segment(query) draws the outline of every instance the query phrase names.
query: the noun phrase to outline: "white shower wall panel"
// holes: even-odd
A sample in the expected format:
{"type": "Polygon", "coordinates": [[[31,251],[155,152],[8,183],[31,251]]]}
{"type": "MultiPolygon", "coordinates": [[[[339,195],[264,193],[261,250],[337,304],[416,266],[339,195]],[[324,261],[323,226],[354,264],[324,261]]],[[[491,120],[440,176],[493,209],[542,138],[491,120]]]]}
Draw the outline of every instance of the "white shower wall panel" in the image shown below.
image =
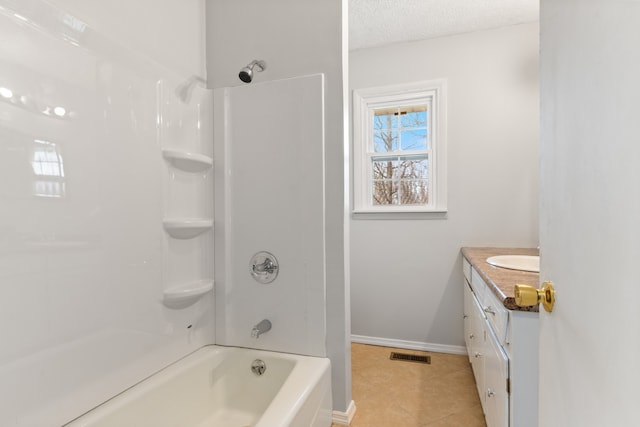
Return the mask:
{"type": "MultiPolygon", "coordinates": [[[[163,181],[169,167],[162,155],[162,126],[161,118],[180,120],[162,109],[162,100],[179,103],[174,89],[189,76],[159,64],[147,54],[115,41],[101,21],[113,19],[90,9],[95,0],[86,1],[82,17],[63,6],[74,1],[0,0],[0,231],[0,426],[60,426],[179,358],[213,340],[212,295],[183,310],[172,310],[162,305],[163,290],[169,285],[164,267],[167,237],[163,224],[166,190],[163,181]]],[[[180,0],[169,0],[146,11],[127,9],[126,14],[151,20],[170,19],[170,11],[179,6],[180,0]]],[[[126,34],[142,39],[155,37],[149,28],[126,28],[126,34]]],[[[199,278],[205,273],[201,259],[187,263],[189,273],[199,278]]],[[[181,36],[181,23],[174,21],[176,37],[184,47],[194,44],[181,36]]],[[[211,256],[212,234],[210,243],[200,242],[201,252],[211,256]]],[[[197,110],[198,98],[194,92],[190,109],[197,110]]],[[[202,207],[202,214],[212,213],[212,206],[202,207]]],[[[189,20],[197,22],[200,16],[194,12],[189,20]]]]}
{"type": "Polygon", "coordinates": [[[325,288],[323,110],[324,81],[322,74],[216,90],[215,98],[216,123],[225,124],[216,129],[215,145],[216,159],[216,342],[222,344],[320,356],[325,356],[325,288]],[[275,255],[279,263],[279,274],[274,282],[267,284],[257,283],[250,274],[250,259],[258,251],[267,251],[275,255]],[[271,320],[273,329],[256,339],[251,337],[252,327],[263,319],[271,320]]]}

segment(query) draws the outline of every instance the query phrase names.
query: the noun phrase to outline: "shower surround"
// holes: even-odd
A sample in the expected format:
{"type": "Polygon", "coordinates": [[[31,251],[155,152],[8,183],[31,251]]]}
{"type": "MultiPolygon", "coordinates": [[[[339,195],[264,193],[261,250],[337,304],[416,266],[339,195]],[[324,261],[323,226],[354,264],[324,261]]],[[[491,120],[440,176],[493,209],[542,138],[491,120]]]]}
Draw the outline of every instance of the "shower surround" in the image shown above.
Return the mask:
{"type": "Polygon", "coordinates": [[[181,286],[206,288],[213,280],[213,235],[211,225],[190,239],[174,238],[175,229],[189,229],[193,220],[211,220],[213,212],[212,92],[195,83],[186,98],[177,89],[193,75],[204,76],[203,51],[197,49],[204,38],[204,1],[167,0],[160,7],[149,1],[144,32],[139,28],[126,2],[20,0],[0,0],[0,237],[0,384],[0,426],[60,426],[178,359],[213,341],[215,334],[212,291],[203,293],[199,300],[176,301],[181,286]],[[203,161],[199,170],[184,170],[181,156],[203,161]],[[175,32],[166,34],[161,23],[171,20],[175,32]],[[162,50],[148,44],[149,35],[162,50]],[[176,43],[192,49],[172,49],[176,43]]]}
{"type": "Polygon", "coordinates": [[[323,109],[324,79],[322,75],[306,76],[215,90],[215,123],[224,124],[215,128],[216,245],[215,249],[216,311],[216,343],[222,344],[326,357],[325,312],[324,178],[324,113],[323,109]],[[250,259],[261,250],[274,254],[279,263],[277,279],[270,283],[260,283],[251,276],[250,259]],[[273,328],[258,338],[252,338],[251,329],[263,319],[269,320],[273,328]]]}
{"type": "MultiPolygon", "coordinates": [[[[289,344],[299,353],[330,356],[334,403],[342,411],[350,400],[348,337],[348,290],[345,285],[343,97],[340,31],[327,31],[340,23],[342,6],[339,0],[318,3],[289,0],[279,5],[254,4],[248,13],[245,1],[194,1],[112,0],[0,0],[1,67],[0,80],[0,288],[5,296],[0,303],[0,424],[6,426],[61,425],[191,352],[216,341],[216,330],[227,343],[247,341],[258,348],[286,349],[289,344]],[[225,215],[213,226],[213,160],[211,92],[203,88],[206,57],[210,87],[241,85],[237,72],[254,54],[233,62],[233,83],[226,84],[216,64],[229,64],[226,52],[218,50],[211,37],[227,44],[229,39],[217,33],[228,27],[249,26],[241,43],[250,42],[255,21],[263,19],[265,6],[274,17],[273,25],[283,31],[262,36],[258,55],[269,60],[269,69],[255,76],[254,89],[271,80],[309,74],[314,83],[288,92],[311,90],[321,103],[303,112],[323,119],[308,125],[322,134],[320,139],[299,128],[295,139],[305,138],[315,152],[301,153],[313,173],[321,173],[311,182],[274,183],[284,189],[271,194],[289,204],[289,191],[306,184],[314,194],[326,184],[332,192],[295,208],[311,222],[285,211],[269,216],[286,238],[256,249],[273,251],[279,260],[279,278],[254,293],[235,268],[240,264],[250,278],[248,261],[234,255],[219,268],[229,271],[233,280],[217,271],[216,297],[212,291],[214,226],[226,240],[225,215]],[[290,31],[296,31],[295,46],[306,40],[316,45],[312,52],[289,54],[290,31]],[[268,317],[273,328],[251,339],[252,328],[268,317]],[[311,10],[318,15],[312,25],[296,26],[311,10]],[[250,321],[234,311],[257,308],[250,321]],[[288,246],[297,239],[302,246],[298,255],[288,246]],[[320,236],[321,249],[305,240],[320,236]],[[214,311],[224,300],[230,304],[218,313],[214,311]],[[261,304],[256,296],[273,291],[261,304]],[[277,306],[294,314],[274,313],[277,306]],[[278,216],[291,220],[285,228],[278,216]],[[326,302],[333,316],[325,318],[326,302]],[[291,228],[302,231],[293,237],[291,228]]],[[[231,199],[230,212],[247,201],[231,199]]],[[[295,144],[284,157],[300,154],[295,144]]],[[[257,218],[261,206],[249,205],[257,218]]]]}

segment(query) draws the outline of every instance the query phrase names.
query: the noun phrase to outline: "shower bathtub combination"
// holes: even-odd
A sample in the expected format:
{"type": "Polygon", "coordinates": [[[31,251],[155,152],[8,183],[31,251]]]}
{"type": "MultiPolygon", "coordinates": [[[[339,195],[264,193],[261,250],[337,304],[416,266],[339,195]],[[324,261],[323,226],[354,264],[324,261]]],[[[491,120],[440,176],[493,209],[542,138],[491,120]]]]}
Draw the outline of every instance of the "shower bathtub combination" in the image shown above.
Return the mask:
{"type": "MultiPolygon", "coordinates": [[[[206,427],[330,427],[333,398],[338,408],[344,407],[347,377],[340,375],[332,396],[330,365],[349,364],[342,315],[331,325],[332,339],[328,341],[328,299],[343,307],[340,293],[327,297],[327,281],[334,277],[341,288],[343,260],[331,257],[344,246],[327,224],[342,224],[342,200],[324,191],[340,145],[341,114],[324,115],[327,107],[342,109],[342,92],[325,87],[325,70],[332,79],[342,71],[337,61],[323,61],[320,67],[299,67],[267,46],[233,66],[232,79],[207,80],[207,70],[227,74],[226,63],[242,53],[205,48],[212,40],[206,28],[236,27],[226,19],[245,12],[242,2],[169,1],[143,7],[117,8],[100,1],[0,0],[0,27],[4,37],[29,46],[16,50],[13,43],[0,43],[3,62],[0,83],[0,170],[10,179],[0,180],[0,237],[3,298],[0,359],[0,427],[206,427]],[[250,265],[253,256],[270,253],[277,262],[262,258],[250,265]],[[25,318],[24,327],[12,327],[12,320],[25,318]],[[42,59],[59,58],[53,70],[42,59]],[[125,173],[112,174],[114,161],[125,173]],[[333,135],[325,145],[325,132],[333,135]]],[[[326,6],[327,29],[341,21],[338,1],[326,6]]],[[[285,21],[299,14],[285,4],[277,6],[285,21]]],[[[326,51],[338,51],[337,35],[326,51]]]]}
{"type": "MultiPolygon", "coordinates": [[[[215,204],[215,217],[218,224],[215,254],[215,334],[214,345],[206,345],[179,360],[68,423],[68,427],[331,427],[333,416],[330,361],[326,356],[326,336],[323,153],[323,109],[324,75],[318,74],[216,90],[213,95],[217,122],[228,124],[216,128],[214,156],[216,160],[214,182],[221,201],[215,204]],[[268,150],[256,156],[252,146],[238,141],[270,141],[268,150]],[[265,188],[288,188],[276,198],[271,191],[253,191],[257,177],[265,188]],[[305,167],[303,173],[296,168],[284,167],[292,161],[305,167]],[[269,172],[273,167],[291,172],[275,176],[269,172]],[[261,214],[256,216],[253,206],[261,206],[261,214]],[[285,158],[278,154],[285,151],[293,153],[285,158]],[[245,259],[245,254],[254,254],[253,258],[245,259]]],[[[264,69],[265,61],[254,61],[242,70],[247,73],[264,69]]],[[[198,80],[187,80],[177,92],[188,99],[190,87],[198,80]]],[[[185,304],[168,307],[172,310],[188,310],[191,306],[185,304]]],[[[181,235],[171,243],[185,243],[181,235]]],[[[212,310],[214,306],[206,305],[203,310],[212,310]]]]}
{"type": "Polygon", "coordinates": [[[202,348],[164,369],[66,425],[64,427],[120,427],[125,426],[152,427],[329,427],[331,423],[332,409],[329,359],[241,348],[210,345],[202,348]]]}

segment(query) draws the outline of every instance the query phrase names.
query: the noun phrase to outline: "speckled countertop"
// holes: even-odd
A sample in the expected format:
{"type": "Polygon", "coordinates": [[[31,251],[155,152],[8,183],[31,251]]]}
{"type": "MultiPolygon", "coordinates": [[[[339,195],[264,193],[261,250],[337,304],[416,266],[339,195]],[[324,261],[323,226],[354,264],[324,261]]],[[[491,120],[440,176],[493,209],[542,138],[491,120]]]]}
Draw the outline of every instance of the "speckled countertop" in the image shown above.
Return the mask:
{"type": "Polygon", "coordinates": [[[499,300],[503,302],[504,306],[508,309],[512,310],[529,311],[538,311],[538,306],[524,307],[520,307],[516,305],[514,295],[514,284],[526,284],[538,287],[539,281],[539,273],[527,272],[496,267],[487,263],[486,259],[492,256],[503,255],[539,255],[539,250],[531,248],[505,248],[483,247],[462,247],[462,254],[476,270],[499,300]]]}

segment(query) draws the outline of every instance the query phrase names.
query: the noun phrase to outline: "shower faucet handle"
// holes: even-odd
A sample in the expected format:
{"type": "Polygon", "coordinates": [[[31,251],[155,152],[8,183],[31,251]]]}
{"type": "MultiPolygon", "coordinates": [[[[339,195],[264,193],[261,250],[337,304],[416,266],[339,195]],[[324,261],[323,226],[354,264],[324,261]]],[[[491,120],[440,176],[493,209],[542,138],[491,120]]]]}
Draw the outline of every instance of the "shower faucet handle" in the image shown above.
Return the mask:
{"type": "Polygon", "coordinates": [[[252,268],[254,273],[260,274],[261,273],[265,273],[272,274],[278,267],[270,258],[266,258],[262,263],[258,264],[253,264],[252,268]]]}
{"type": "Polygon", "coordinates": [[[250,273],[253,278],[260,283],[265,284],[273,282],[278,275],[279,269],[279,265],[277,260],[274,255],[268,252],[263,251],[255,254],[250,261],[250,273]]]}

